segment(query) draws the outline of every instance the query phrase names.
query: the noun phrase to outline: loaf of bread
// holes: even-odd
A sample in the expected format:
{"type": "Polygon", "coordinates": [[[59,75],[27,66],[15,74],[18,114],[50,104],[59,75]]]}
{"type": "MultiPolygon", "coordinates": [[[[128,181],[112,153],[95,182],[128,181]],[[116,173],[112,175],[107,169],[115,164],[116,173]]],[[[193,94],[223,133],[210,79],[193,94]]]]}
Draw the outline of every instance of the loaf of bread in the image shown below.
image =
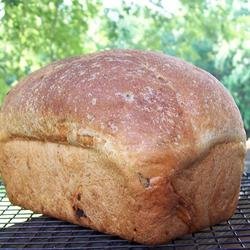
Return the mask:
{"type": "Polygon", "coordinates": [[[237,204],[245,154],[245,134],[241,117],[235,102],[221,83],[208,73],[177,58],[157,53],[132,50],[113,50],[84,56],[71,58],[53,63],[31,74],[14,87],[6,97],[0,113],[0,163],[1,173],[10,201],[14,204],[36,212],[112,234],[141,243],[158,244],[217,223],[227,219],[233,214],[237,204]]]}

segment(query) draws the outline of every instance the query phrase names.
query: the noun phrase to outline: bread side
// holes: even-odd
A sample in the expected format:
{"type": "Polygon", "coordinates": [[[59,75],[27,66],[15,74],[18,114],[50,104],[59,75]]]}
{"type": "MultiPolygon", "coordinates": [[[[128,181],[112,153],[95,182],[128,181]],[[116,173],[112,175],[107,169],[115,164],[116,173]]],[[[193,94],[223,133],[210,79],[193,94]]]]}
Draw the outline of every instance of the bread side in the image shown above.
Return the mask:
{"type": "MultiPolygon", "coordinates": [[[[188,166],[183,171],[177,172],[168,177],[151,177],[139,172],[132,172],[122,166],[119,166],[94,150],[47,142],[19,140],[14,140],[1,145],[1,162],[2,176],[6,185],[8,196],[12,203],[37,212],[85,226],[89,226],[100,231],[118,235],[127,239],[148,244],[158,244],[227,219],[232,215],[237,204],[240,180],[243,169],[244,147],[238,143],[226,143],[217,145],[211,149],[207,155],[188,166]]],[[[137,166],[131,166],[134,170],[137,166]]]]}

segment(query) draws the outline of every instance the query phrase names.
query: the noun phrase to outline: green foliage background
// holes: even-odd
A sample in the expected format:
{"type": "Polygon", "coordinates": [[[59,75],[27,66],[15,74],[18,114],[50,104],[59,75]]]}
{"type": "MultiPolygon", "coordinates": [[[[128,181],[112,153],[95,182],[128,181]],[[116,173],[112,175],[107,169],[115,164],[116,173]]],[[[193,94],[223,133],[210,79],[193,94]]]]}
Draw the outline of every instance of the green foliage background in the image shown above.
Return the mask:
{"type": "Polygon", "coordinates": [[[177,1],[151,0],[140,1],[124,0],[110,1],[114,6],[107,1],[93,0],[40,0],[0,0],[0,98],[1,102],[9,89],[22,77],[52,61],[74,55],[92,52],[109,48],[135,48],[160,51],[182,58],[210,72],[216,77],[229,89],[240,109],[247,132],[250,134],[250,0],[223,0],[219,1],[207,0],[181,0],[177,1]],[[176,7],[174,11],[172,7],[174,3],[176,7]]]}

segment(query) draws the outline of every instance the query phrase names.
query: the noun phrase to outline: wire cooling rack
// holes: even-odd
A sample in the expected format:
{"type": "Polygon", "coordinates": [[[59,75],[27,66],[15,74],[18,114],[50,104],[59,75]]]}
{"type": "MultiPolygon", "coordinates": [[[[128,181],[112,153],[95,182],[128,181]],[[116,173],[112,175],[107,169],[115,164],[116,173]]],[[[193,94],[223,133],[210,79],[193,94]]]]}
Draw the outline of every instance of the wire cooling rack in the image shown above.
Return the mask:
{"type": "MultiPolygon", "coordinates": [[[[6,195],[4,187],[0,182],[0,248],[8,248],[59,249],[147,249],[152,248],[124,240],[118,237],[100,233],[94,230],[77,226],[72,224],[43,216],[38,214],[34,214],[32,211],[21,209],[20,207],[11,205],[6,195]]],[[[197,233],[190,234],[166,244],[152,247],[155,249],[171,249],[175,250],[208,249],[250,249],[250,174],[244,173],[242,180],[239,204],[235,213],[231,219],[225,222],[206,229],[197,233]]],[[[248,160],[245,167],[250,167],[248,160]]]]}

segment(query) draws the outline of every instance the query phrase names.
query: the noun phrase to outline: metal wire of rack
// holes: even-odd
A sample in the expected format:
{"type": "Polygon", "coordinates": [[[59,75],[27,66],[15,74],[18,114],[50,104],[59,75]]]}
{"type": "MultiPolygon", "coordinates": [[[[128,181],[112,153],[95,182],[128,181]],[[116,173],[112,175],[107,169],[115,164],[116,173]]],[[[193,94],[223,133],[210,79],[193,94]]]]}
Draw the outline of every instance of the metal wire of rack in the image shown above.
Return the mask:
{"type": "MultiPolygon", "coordinates": [[[[58,249],[149,249],[151,247],[142,245],[127,241],[118,237],[101,233],[91,229],[81,227],[65,222],[43,216],[39,214],[35,214],[31,211],[23,209],[19,207],[11,205],[6,195],[4,186],[0,182],[0,248],[9,248],[58,249]]],[[[196,233],[190,234],[166,244],[152,247],[156,249],[171,249],[175,250],[207,249],[250,249],[250,174],[245,173],[242,179],[241,186],[240,197],[237,209],[234,215],[229,220],[196,233]]],[[[250,160],[245,166],[250,167],[250,160]]]]}

